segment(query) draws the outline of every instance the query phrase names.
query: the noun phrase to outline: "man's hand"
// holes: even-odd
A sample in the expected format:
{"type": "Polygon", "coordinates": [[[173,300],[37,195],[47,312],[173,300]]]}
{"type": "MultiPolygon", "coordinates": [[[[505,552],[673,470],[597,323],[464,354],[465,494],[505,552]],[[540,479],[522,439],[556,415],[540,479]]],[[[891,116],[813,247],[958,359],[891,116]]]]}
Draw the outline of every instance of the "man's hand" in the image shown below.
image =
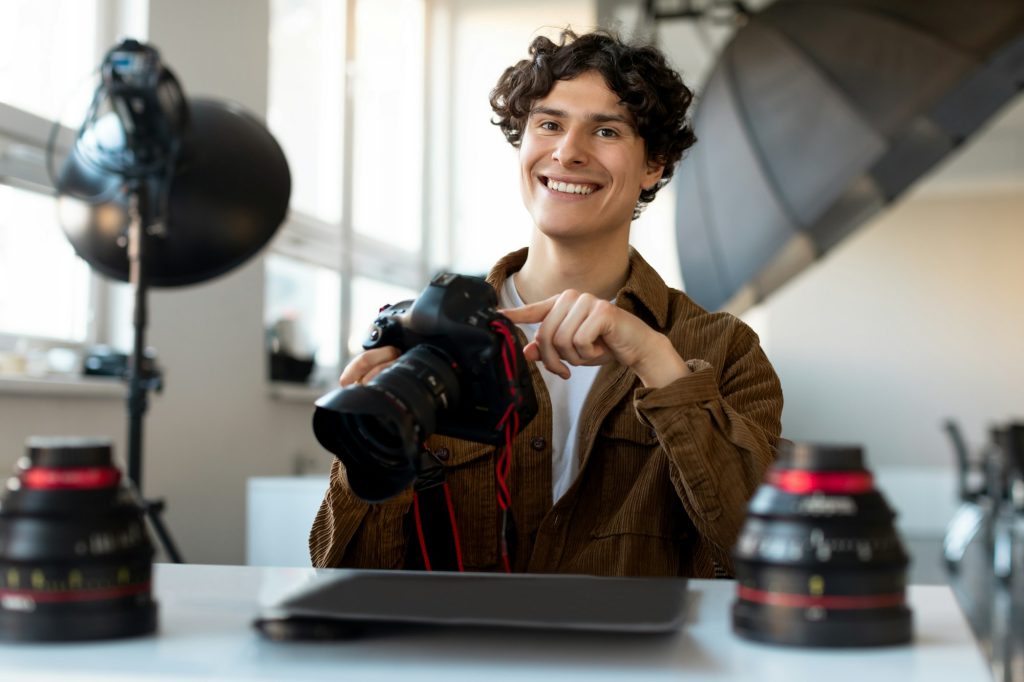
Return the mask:
{"type": "Polygon", "coordinates": [[[398,348],[391,346],[387,346],[365,351],[356,356],[344,369],[339,379],[340,386],[344,387],[354,384],[367,383],[385,369],[393,364],[401,354],[398,348]]]}
{"type": "Polygon", "coordinates": [[[667,337],[651,328],[638,318],[605,300],[570,289],[550,298],[518,308],[499,311],[515,323],[541,323],[535,338],[523,348],[527,361],[541,361],[547,369],[566,380],[571,375],[567,365],[586,366],[606,364],[614,360],[632,369],[647,387],[660,387],[691,373],[667,337]]]}

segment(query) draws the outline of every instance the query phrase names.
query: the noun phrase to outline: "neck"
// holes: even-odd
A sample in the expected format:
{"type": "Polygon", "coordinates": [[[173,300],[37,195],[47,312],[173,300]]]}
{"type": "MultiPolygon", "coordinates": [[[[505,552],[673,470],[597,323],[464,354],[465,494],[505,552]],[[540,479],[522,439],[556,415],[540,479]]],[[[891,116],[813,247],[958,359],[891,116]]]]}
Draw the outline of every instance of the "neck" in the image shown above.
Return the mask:
{"type": "Polygon", "coordinates": [[[525,303],[537,302],[571,289],[607,300],[614,298],[627,279],[629,268],[629,256],[628,233],[623,234],[620,238],[607,240],[602,243],[575,244],[552,240],[535,229],[526,261],[516,278],[516,288],[525,303]]]}

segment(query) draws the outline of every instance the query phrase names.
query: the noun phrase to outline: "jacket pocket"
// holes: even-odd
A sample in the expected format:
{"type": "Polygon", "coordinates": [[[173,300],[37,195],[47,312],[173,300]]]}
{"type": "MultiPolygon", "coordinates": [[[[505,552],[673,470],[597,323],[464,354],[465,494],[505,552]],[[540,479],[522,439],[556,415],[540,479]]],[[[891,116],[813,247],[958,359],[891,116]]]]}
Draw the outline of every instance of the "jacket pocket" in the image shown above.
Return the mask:
{"type": "Polygon", "coordinates": [[[667,458],[653,429],[640,421],[631,405],[627,404],[609,414],[600,427],[600,436],[592,455],[596,459],[590,463],[600,470],[601,486],[601,509],[599,521],[593,532],[593,537],[607,537],[626,534],[668,539],[678,537],[679,524],[675,518],[679,504],[671,483],[667,458]]]}
{"type": "Polygon", "coordinates": [[[637,576],[678,575],[689,532],[685,530],[687,525],[681,517],[681,508],[668,479],[667,467],[659,465],[666,459],[659,449],[651,453],[613,451],[605,453],[605,476],[602,482],[602,505],[597,523],[592,531],[593,560],[611,574],[637,576]]]}

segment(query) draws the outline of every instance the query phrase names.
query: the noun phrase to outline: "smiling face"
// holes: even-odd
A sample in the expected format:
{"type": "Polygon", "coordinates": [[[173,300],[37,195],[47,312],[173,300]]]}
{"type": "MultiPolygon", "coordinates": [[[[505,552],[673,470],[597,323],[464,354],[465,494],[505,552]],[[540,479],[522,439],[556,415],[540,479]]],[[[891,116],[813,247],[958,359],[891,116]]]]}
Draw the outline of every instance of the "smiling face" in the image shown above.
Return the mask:
{"type": "Polygon", "coordinates": [[[520,149],[521,188],[523,200],[538,229],[549,238],[566,240],[608,237],[612,235],[627,235],[641,189],[653,186],[661,176],[662,167],[648,164],[644,140],[634,127],[632,115],[597,72],[585,72],[570,80],[558,80],[548,94],[534,103],[523,133],[520,149]]]}

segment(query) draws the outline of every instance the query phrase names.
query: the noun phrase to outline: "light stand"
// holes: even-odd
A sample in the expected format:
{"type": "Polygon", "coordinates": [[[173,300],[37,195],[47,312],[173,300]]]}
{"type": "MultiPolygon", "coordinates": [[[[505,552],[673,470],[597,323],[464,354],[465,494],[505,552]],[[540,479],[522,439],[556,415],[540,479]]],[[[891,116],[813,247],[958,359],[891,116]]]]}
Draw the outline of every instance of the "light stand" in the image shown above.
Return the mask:
{"type": "Polygon", "coordinates": [[[183,558],[161,517],[164,507],[164,501],[144,498],[142,486],[143,440],[143,420],[148,407],[148,393],[150,389],[158,387],[162,381],[157,367],[147,367],[145,352],[145,334],[148,321],[148,283],[146,270],[147,242],[151,237],[149,232],[151,221],[146,181],[129,182],[129,225],[128,244],[129,280],[133,295],[133,346],[128,375],[128,476],[134,485],[147,516],[165,552],[173,563],[185,563],[183,558]]]}
{"type": "Polygon", "coordinates": [[[220,276],[255,255],[271,238],[285,218],[291,186],[287,162],[279,145],[262,123],[236,105],[203,99],[186,100],[179,84],[154,48],[128,39],[108,52],[101,67],[102,81],[55,184],[61,197],[86,202],[88,212],[62,212],[62,226],[76,253],[101,274],[130,283],[134,300],[132,357],[127,371],[128,475],[167,556],[177,564],[183,560],[160,516],[165,503],[142,497],[143,421],[148,408],[148,391],[163,387],[160,372],[145,354],[149,288],[191,285],[220,276]]]}

